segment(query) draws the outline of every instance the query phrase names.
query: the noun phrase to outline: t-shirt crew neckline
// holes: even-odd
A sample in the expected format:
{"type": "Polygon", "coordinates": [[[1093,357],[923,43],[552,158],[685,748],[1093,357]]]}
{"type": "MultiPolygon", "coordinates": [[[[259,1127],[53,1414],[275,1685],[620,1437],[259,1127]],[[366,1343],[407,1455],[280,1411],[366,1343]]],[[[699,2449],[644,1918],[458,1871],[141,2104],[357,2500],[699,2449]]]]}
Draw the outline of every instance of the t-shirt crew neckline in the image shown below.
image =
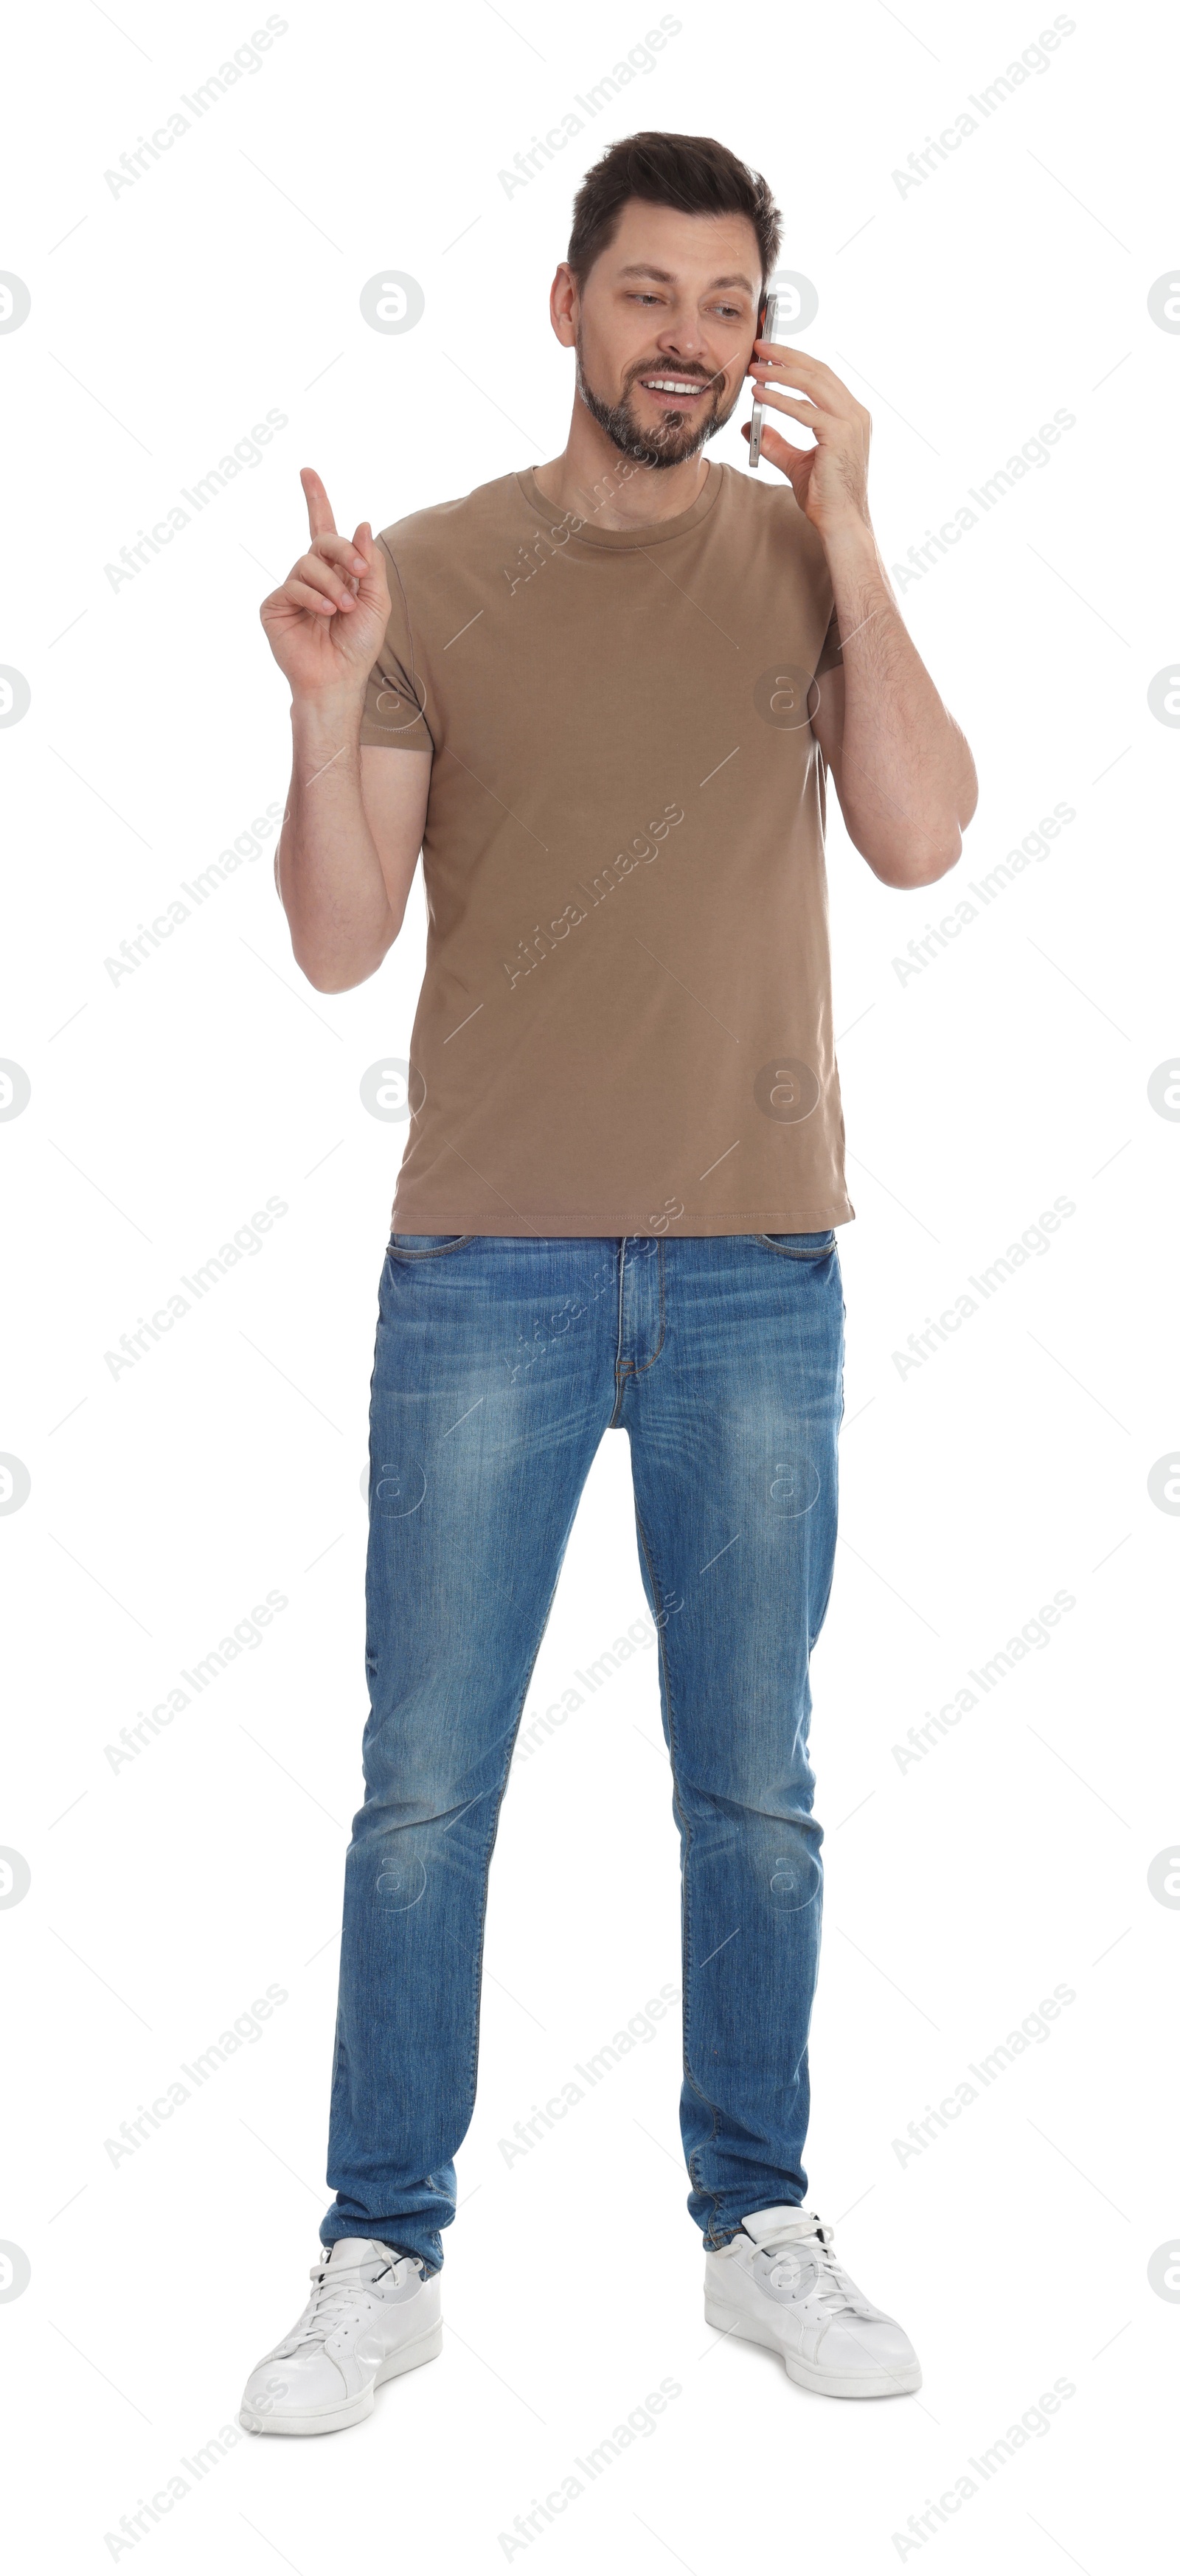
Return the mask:
{"type": "MultiPolygon", "coordinates": [[[[593,527],[584,519],[579,527],[570,526],[571,541],[604,550],[642,550],[676,538],[695,528],[713,509],[721,493],[725,468],[712,458],[707,463],[707,480],[700,494],[685,512],[643,526],[619,530],[593,527]]],[[[544,495],[533,468],[518,472],[515,479],[530,509],[556,514],[559,506],[544,495]]]]}

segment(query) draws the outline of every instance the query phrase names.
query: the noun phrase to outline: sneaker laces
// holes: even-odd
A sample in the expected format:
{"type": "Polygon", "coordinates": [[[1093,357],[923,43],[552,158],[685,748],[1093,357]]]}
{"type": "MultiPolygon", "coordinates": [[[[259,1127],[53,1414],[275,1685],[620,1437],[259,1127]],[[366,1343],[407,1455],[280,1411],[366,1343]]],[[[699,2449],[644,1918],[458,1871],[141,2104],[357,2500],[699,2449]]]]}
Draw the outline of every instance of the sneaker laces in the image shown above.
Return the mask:
{"type": "Polygon", "coordinates": [[[830,2317],[845,2312],[872,2319],[877,2313],[833,2254],[834,2229],[815,2216],[806,2230],[785,2222],[762,2241],[757,2250],[770,2257],[770,2277],[776,2284],[784,2278],[791,2256],[806,2250],[814,2255],[821,2274],[808,2300],[830,2317]]]}
{"type": "Polygon", "coordinates": [[[292,2355],[300,2348],[326,2341],[338,2325],[344,2322],[346,2314],[373,2285],[361,2278],[362,2273],[372,2268],[374,2282],[393,2269],[397,2258],[392,2256],[380,2270],[377,2256],[369,2256],[360,2261],[337,2266],[335,2260],[310,2266],[309,2278],[316,2286],[302,2316],[286,2341],[286,2347],[292,2355]]]}

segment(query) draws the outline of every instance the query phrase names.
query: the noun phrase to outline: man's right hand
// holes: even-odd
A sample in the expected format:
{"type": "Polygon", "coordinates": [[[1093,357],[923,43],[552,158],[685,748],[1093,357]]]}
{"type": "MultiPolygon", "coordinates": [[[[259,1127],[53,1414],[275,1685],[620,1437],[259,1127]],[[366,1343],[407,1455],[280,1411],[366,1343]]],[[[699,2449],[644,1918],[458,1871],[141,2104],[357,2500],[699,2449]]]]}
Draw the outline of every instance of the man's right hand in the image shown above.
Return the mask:
{"type": "Polygon", "coordinates": [[[391,609],[383,558],[367,522],[360,523],[352,541],[338,534],[324,485],[313,469],[305,468],[300,477],[308,508],[310,543],[283,584],[261,604],[260,617],[274,656],[289,682],[294,700],[310,704],[363,696],[367,679],[383,641],[391,609]]]}

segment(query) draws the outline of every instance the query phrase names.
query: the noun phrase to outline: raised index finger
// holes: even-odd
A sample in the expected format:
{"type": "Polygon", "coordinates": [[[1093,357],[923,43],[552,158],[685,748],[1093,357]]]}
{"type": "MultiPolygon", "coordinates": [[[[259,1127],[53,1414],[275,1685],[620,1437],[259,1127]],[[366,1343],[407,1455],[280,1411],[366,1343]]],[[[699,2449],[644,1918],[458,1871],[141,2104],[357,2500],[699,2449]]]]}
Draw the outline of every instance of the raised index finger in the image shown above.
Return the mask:
{"type": "Polygon", "coordinates": [[[308,509],[310,535],[314,539],[322,535],[336,533],[334,519],[324,484],[313,468],[303,468],[299,474],[308,509]]]}

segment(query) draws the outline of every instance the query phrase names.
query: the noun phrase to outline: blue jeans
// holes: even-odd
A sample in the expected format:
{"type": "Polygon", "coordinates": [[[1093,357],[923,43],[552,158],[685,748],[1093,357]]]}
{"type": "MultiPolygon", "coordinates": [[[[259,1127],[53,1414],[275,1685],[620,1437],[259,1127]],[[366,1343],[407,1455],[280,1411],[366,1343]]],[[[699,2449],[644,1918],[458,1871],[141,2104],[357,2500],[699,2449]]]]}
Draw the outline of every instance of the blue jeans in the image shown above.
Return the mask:
{"type": "Polygon", "coordinates": [[[474,2112],[488,1871],[517,1731],[579,1499],[604,1430],[621,1426],[630,1438],[641,1576],[660,1640],[661,1703],[681,1848],[683,2071],[680,2117],[693,2217],[713,2246],[728,2240],[748,2210],[805,2199],[809,2022],[818,1961],[822,1875],[809,1752],[809,1656],[827,1609],[834,1559],[845,1308],[833,1234],[665,1238],[391,1237],[382,1272],[372,1393],[366,1665],[372,1709],[364,1733],[365,1794],[347,1855],[339,2001],[323,2241],[366,2235],[441,2266],[440,2230],[455,2217],[454,2160],[474,2112]]]}

